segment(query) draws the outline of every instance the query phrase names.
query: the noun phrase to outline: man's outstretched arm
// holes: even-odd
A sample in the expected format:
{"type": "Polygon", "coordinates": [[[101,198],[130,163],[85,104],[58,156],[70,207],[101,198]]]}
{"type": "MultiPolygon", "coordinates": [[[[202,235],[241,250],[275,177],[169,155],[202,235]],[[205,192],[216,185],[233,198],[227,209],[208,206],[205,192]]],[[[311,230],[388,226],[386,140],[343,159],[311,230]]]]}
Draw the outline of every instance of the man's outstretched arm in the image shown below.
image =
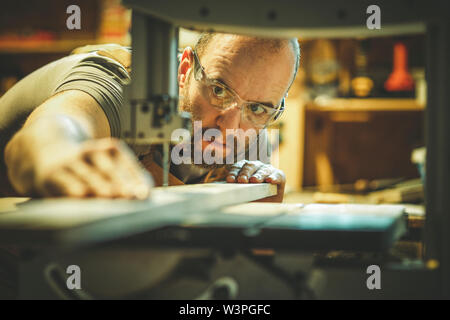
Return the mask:
{"type": "Polygon", "coordinates": [[[132,153],[126,145],[119,140],[111,138],[109,123],[101,107],[89,94],[78,90],[67,90],[59,93],[50,98],[32,112],[21,129],[16,133],[6,146],[4,155],[10,182],[19,193],[26,196],[62,196],[83,197],[88,196],[103,197],[147,198],[152,184],[151,176],[141,167],[132,153]]]}

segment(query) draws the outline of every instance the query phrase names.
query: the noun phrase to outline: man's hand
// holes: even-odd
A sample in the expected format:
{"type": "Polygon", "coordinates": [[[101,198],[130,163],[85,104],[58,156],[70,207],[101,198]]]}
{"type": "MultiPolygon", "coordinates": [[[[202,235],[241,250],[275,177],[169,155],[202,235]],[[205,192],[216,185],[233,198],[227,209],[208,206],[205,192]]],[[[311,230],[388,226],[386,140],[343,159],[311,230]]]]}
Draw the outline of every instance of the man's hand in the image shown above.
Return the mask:
{"type": "Polygon", "coordinates": [[[268,164],[265,164],[260,161],[252,161],[242,160],[232,165],[227,175],[226,180],[229,183],[261,183],[265,182],[278,185],[278,192],[276,196],[261,199],[261,201],[270,202],[282,202],[284,194],[286,179],[285,174],[280,170],[268,164]]]}
{"type": "Polygon", "coordinates": [[[15,188],[25,193],[48,197],[58,196],[77,197],[92,197],[113,198],[144,199],[150,196],[150,188],[154,185],[151,176],[140,165],[126,145],[121,141],[110,138],[105,138],[86,141],[76,146],[67,145],[63,150],[51,147],[43,151],[40,157],[34,161],[30,171],[32,174],[18,177],[11,179],[15,188]]]}
{"type": "Polygon", "coordinates": [[[24,196],[43,196],[47,197],[58,196],[78,197],[133,198],[148,198],[153,183],[149,173],[142,168],[132,152],[125,144],[116,139],[110,138],[110,129],[108,119],[97,101],[88,94],[78,90],[68,90],[59,93],[50,98],[32,112],[21,129],[14,135],[5,147],[4,156],[10,182],[18,193],[24,196]]]}

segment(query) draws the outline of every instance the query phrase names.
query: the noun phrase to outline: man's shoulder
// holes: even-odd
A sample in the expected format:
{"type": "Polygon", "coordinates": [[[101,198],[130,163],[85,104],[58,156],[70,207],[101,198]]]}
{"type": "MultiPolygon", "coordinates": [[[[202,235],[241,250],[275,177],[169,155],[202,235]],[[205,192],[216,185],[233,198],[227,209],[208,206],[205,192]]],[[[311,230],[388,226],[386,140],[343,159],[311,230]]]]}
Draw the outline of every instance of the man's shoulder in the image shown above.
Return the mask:
{"type": "Polygon", "coordinates": [[[129,47],[125,47],[117,44],[101,44],[97,45],[88,45],[74,49],[71,54],[73,55],[90,53],[94,54],[94,53],[106,58],[111,59],[121,64],[126,70],[129,74],[131,71],[131,50],[129,47]]]}

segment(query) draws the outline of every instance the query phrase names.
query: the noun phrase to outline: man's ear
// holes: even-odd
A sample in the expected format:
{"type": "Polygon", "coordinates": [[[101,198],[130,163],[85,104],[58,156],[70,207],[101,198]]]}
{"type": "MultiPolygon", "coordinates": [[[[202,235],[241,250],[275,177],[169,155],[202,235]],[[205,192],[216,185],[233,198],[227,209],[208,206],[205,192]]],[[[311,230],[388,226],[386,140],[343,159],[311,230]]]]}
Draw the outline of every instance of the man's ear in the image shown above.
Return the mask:
{"type": "Polygon", "coordinates": [[[186,47],[183,52],[179,65],[178,72],[178,79],[179,87],[183,89],[187,78],[189,70],[193,67],[193,49],[190,47],[186,47]]]}

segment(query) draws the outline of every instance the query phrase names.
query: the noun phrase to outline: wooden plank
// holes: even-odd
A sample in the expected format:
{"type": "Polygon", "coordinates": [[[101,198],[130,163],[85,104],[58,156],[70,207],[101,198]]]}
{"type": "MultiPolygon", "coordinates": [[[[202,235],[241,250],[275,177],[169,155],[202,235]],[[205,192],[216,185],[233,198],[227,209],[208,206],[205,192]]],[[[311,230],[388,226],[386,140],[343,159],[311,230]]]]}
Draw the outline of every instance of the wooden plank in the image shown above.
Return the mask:
{"type": "MultiPolygon", "coordinates": [[[[192,216],[201,212],[214,212],[223,207],[252,201],[275,195],[277,191],[276,185],[264,184],[239,184],[211,183],[213,184],[190,185],[155,188],[149,200],[90,199],[54,199],[32,200],[20,204],[12,211],[0,213],[0,243],[35,242],[42,242],[60,245],[75,245],[107,240],[126,236],[176,223],[181,224],[192,216]]],[[[17,201],[16,197],[10,201],[17,201]]]]}

